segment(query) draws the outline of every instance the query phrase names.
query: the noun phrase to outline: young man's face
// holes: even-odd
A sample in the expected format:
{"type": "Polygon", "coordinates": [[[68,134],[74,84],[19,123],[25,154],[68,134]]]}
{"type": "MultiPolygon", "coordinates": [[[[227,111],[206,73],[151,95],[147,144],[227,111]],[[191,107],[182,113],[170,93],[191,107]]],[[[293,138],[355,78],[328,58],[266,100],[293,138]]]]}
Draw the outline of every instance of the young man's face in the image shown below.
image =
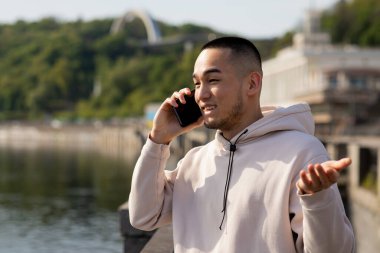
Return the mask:
{"type": "Polygon", "coordinates": [[[237,68],[230,60],[230,49],[205,49],[200,54],[195,62],[193,80],[196,89],[195,94],[195,98],[202,111],[205,126],[212,129],[218,129],[222,131],[230,131],[239,126],[242,122],[244,111],[244,101],[242,93],[242,87],[243,79],[237,68]]]}

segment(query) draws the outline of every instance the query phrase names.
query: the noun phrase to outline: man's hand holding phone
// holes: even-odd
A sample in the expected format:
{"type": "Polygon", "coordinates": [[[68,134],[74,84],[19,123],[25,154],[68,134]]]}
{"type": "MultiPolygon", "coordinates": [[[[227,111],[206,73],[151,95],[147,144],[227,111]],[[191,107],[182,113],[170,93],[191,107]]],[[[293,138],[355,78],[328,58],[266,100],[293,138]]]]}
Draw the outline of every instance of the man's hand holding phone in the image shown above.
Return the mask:
{"type": "Polygon", "coordinates": [[[195,92],[196,91],[192,90],[190,95],[186,94],[185,97],[184,95],[186,103],[184,104],[177,100],[176,101],[178,105],[177,107],[173,106],[173,110],[176,116],[179,123],[182,127],[185,127],[197,121],[202,115],[202,113],[198,105],[195,100],[195,92]]]}
{"type": "Polygon", "coordinates": [[[167,144],[171,142],[175,137],[180,135],[202,125],[203,124],[203,120],[201,116],[197,117],[193,123],[191,118],[189,122],[189,117],[185,116],[186,112],[191,113],[196,109],[197,103],[196,105],[195,100],[188,103],[185,98],[192,98],[193,94],[189,88],[185,88],[178,91],[174,92],[171,97],[167,98],[161,105],[155,116],[153,122],[153,126],[152,130],[150,134],[150,139],[154,142],[160,144],[167,144]],[[178,117],[182,117],[181,123],[183,126],[180,125],[178,117]],[[186,107],[186,103],[189,106],[191,107],[186,107]]]}

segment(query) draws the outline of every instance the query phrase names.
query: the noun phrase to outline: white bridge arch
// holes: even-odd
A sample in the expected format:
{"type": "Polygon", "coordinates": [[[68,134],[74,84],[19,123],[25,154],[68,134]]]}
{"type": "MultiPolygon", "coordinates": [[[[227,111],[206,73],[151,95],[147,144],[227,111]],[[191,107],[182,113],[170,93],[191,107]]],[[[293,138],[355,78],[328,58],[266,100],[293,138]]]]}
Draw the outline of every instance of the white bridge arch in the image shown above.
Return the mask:
{"type": "Polygon", "coordinates": [[[159,42],[161,42],[161,34],[158,26],[154,19],[145,11],[143,10],[132,10],[127,12],[122,16],[114,21],[111,27],[111,34],[113,34],[117,33],[122,30],[127,22],[130,22],[137,18],[141,19],[146,29],[147,35],[147,40],[149,44],[155,44],[159,42]]]}

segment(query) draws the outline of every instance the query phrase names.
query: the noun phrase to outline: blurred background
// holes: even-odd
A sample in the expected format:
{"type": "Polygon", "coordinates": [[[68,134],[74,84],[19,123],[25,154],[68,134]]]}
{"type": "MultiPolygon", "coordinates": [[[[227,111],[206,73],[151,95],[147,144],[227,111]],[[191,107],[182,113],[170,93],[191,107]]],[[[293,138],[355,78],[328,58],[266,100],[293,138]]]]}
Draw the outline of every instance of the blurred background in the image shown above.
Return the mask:
{"type": "MultiPolygon", "coordinates": [[[[286,104],[302,101],[310,103],[316,124],[316,135],[324,143],[332,159],[350,156],[354,164],[342,175],[339,185],[347,213],[355,229],[358,253],[378,252],[380,245],[380,7],[379,0],[331,0],[203,1],[197,0],[179,3],[171,0],[155,1],[72,1],[6,1],[0,0],[0,144],[0,253],[47,252],[122,252],[126,234],[120,230],[119,206],[127,202],[133,166],[145,140],[154,115],[160,102],[175,90],[192,85],[193,65],[201,46],[211,39],[226,35],[242,36],[255,43],[262,55],[264,72],[262,104],[286,104]]],[[[173,152],[171,167],[191,147],[202,144],[213,138],[213,133],[204,128],[175,140],[172,146],[173,152]]]]}

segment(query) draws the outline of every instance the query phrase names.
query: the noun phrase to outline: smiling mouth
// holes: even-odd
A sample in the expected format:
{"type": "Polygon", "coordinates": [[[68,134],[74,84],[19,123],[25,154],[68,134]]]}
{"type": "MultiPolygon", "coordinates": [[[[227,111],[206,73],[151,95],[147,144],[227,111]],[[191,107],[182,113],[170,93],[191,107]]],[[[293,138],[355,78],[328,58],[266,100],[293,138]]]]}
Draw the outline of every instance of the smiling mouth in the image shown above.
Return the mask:
{"type": "Polygon", "coordinates": [[[205,105],[207,106],[203,106],[201,107],[202,111],[206,114],[211,112],[217,107],[214,105],[205,105]]]}

